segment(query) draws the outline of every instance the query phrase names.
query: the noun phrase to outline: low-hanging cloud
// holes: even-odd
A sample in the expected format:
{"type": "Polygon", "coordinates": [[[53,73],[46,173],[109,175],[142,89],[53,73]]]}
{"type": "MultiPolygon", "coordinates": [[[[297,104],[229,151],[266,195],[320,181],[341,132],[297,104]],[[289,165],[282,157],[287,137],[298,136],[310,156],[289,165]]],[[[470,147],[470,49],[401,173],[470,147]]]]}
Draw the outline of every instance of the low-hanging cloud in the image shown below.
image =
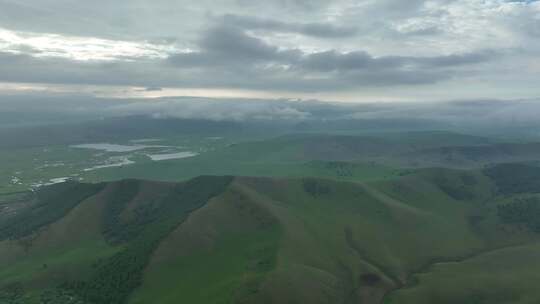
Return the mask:
{"type": "Polygon", "coordinates": [[[51,95],[37,94],[26,95],[0,96],[0,106],[4,112],[10,112],[12,116],[45,113],[60,115],[67,117],[75,115],[95,119],[102,117],[112,117],[142,115],[158,118],[204,119],[220,121],[282,121],[294,123],[305,122],[355,121],[372,120],[390,121],[394,120],[427,121],[434,121],[451,128],[466,130],[473,127],[496,128],[512,128],[524,126],[540,126],[540,99],[522,100],[506,100],[484,99],[439,102],[379,103],[375,102],[358,104],[323,102],[316,100],[232,99],[197,98],[193,97],[147,99],[120,99],[98,98],[87,95],[51,95]],[[493,126],[493,121],[497,121],[497,126],[493,126]]]}

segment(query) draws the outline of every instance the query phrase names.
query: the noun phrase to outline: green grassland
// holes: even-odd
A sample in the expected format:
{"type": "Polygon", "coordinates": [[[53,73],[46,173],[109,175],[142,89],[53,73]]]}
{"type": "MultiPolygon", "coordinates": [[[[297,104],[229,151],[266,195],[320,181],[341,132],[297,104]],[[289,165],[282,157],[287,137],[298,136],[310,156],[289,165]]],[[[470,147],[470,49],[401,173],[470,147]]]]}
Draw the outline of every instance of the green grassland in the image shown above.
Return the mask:
{"type": "MultiPolygon", "coordinates": [[[[35,147],[12,147],[0,150],[0,193],[10,193],[35,188],[40,185],[49,183],[51,179],[63,177],[78,180],[84,177],[86,171],[100,170],[94,168],[120,161],[115,159],[127,159],[134,162],[150,165],[154,164],[146,154],[172,153],[179,151],[190,151],[201,153],[226,147],[234,140],[241,140],[237,137],[231,138],[213,138],[187,135],[173,137],[149,139],[149,142],[141,142],[125,140],[112,140],[104,142],[122,145],[153,145],[158,146],[130,152],[110,152],[98,150],[77,148],[70,145],[46,145],[35,147]]],[[[92,176],[97,174],[86,174],[92,176]]]]}
{"type": "Polygon", "coordinates": [[[82,175],[88,181],[116,180],[126,178],[138,178],[154,180],[176,181],[188,179],[201,175],[269,176],[270,177],[304,177],[309,176],[326,177],[350,180],[357,180],[376,179],[393,177],[400,173],[398,169],[382,164],[378,164],[361,157],[350,157],[365,147],[359,142],[371,140],[375,143],[365,145],[370,146],[373,153],[377,154],[384,150],[390,149],[389,143],[375,137],[333,136],[323,136],[315,134],[288,136],[259,141],[247,142],[222,146],[192,158],[157,162],[140,162],[134,165],[117,168],[110,168],[86,173],[82,175]],[[354,145],[352,151],[349,145],[354,145]]]}
{"type": "Polygon", "coordinates": [[[328,179],[312,177],[285,178],[253,177],[200,177],[182,183],[129,180],[91,185],[80,184],[87,194],[65,201],[54,193],[69,193],[77,183],[62,184],[37,191],[34,200],[6,219],[20,218],[22,229],[8,229],[0,242],[0,303],[81,303],[90,304],[113,303],[261,303],[469,303],[474,304],[539,303],[540,293],[534,284],[538,279],[538,255],[540,238],[533,215],[540,212],[540,168],[516,164],[496,166],[485,170],[423,169],[401,177],[365,181],[328,179]],[[528,181],[527,188],[507,177],[508,173],[528,181]],[[61,213],[37,206],[64,206],[61,213]]]}
{"type": "Polygon", "coordinates": [[[540,145],[533,143],[509,143],[503,144],[491,139],[445,132],[410,132],[406,133],[382,133],[369,135],[309,134],[290,135],[257,141],[243,142],[220,147],[192,158],[155,162],[138,162],[137,164],[120,168],[108,168],[81,175],[88,181],[116,180],[126,178],[136,178],[171,181],[185,180],[200,175],[264,176],[273,177],[323,177],[337,179],[362,181],[392,178],[405,173],[409,168],[446,167],[463,169],[480,168],[490,164],[521,161],[528,162],[539,159],[540,145]]]}
{"type": "Polygon", "coordinates": [[[202,174],[207,175],[265,176],[270,177],[306,177],[310,176],[349,180],[367,180],[391,178],[403,174],[402,170],[372,163],[357,163],[313,161],[304,163],[300,162],[256,162],[222,159],[218,157],[213,158],[202,156],[197,158],[165,161],[128,166],[118,169],[105,169],[83,175],[86,181],[109,181],[127,178],[134,178],[167,181],[180,181],[192,178],[202,174]]]}
{"type": "MultiPolygon", "coordinates": [[[[165,181],[183,181],[202,175],[264,176],[271,177],[318,177],[356,181],[362,181],[393,178],[402,174],[409,168],[445,167],[465,169],[478,168],[495,163],[539,161],[540,144],[527,142],[512,142],[442,131],[425,131],[421,132],[398,132],[358,133],[336,132],[328,134],[307,133],[303,134],[292,134],[271,138],[267,135],[226,134],[222,136],[210,136],[211,134],[222,135],[221,132],[173,136],[168,133],[158,138],[145,138],[153,140],[145,144],[163,146],[128,152],[110,152],[87,149],[80,149],[67,145],[55,144],[53,140],[50,145],[11,147],[0,150],[0,193],[23,191],[41,184],[51,183],[50,179],[67,178],[92,182],[111,181],[130,178],[165,181]],[[152,161],[148,154],[172,153],[178,151],[199,152],[199,156],[172,160],[152,161]],[[121,159],[135,163],[106,168],[102,167],[119,161],[121,159]]],[[[125,138],[112,136],[108,138],[102,134],[96,137],[90,136],[83,143],[91,143],[92,139],[124,145],[138,144],[125,138]]],[[[82,143],[80,137],[75,143],[82,143]]]]}

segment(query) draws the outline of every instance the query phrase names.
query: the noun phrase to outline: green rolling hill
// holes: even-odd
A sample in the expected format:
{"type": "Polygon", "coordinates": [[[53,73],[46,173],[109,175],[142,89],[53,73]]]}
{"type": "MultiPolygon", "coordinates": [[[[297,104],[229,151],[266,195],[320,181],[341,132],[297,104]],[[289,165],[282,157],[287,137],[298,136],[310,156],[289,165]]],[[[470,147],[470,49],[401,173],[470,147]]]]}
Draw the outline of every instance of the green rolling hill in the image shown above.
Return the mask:
{"type": "Polygon", "coordinates": [[[403,177],[361,182],[317,178],[225,177],[202,176],[183,182],[158,182],[131,180],[93,184],[66,183],[43,188],[34,193],[13,194],[1,201],[13,200],[14,204],[0,206],[0,303],[80,303],[90,304],[113,303],[349,303],[420,304],[437,303],[506,304],[539,303],[540,293],[537,288],[540,247],[540,168],[525,165],[507,164],[479,170],[424,169],[403,177]]]}

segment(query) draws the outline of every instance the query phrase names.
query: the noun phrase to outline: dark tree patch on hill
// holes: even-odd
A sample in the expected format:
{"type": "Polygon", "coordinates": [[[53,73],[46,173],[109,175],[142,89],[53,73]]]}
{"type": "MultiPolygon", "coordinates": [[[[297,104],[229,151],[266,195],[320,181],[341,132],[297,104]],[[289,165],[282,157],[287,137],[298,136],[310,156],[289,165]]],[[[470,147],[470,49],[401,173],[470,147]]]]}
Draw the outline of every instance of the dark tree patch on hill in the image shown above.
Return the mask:
{"type": "Polygon", "coordinates": [[[352,177],[354,173],[354,165],[350,163],[344,162],[327,162],[325,165],[325,169],[333,171],[337,177],[352,177]]]}
{"type": "Polygon", "coordinates": [[[302,180],[304,191],[315,197],[329,194],[331,192],[331,188],[328,186],[323,184],[322,182],[315,179],[307,178],[306,178],[302,180]]]}
{"type": "Polygon", "coordinates": [[[124,180],[117,183],[116,187],[111,195],[111,199],[107,202],[103,216],[104,220],[103,229],[103,233],[106,239],[113,244],[128,241],[136,235],[135,231],[131,228],[129,224],[121,222],[120,215],[125,208],[135,197],[138,193],[140,188],[140,181],[134,180],[124,180]]]}
{"type": "Polygon", "coordinates": [[[54,185],[39,190],[36,194],[36,202],[29,208],[22,211],[18,214],[0,223],[0,240],[11,239],[18,239],[30,235],[39,229],[52,223],[62,218],[82,201],[96,194],[103,189],[104,184],[83,184],[75,182],[68,182],[60,184],[54,185]]]}
{"type": "Polygon", "coordinates": [[[275,225],[277,221],[273,215],[268,211],[261,207],[250,203],[248,199],[244,196],[238,195],[231,203],[237,210],[240,213],[244,216],[251,218],[255,220],[257,224],[257,229],[262,230],[268,229],[275,225]]]}
{"type": "Polygon", "coordinates": [[[433,179],[434,183],[445,193],[452,198],[456,200],[467,200],[474,199],[475,196],[473,190],[472,192],[472,187],[476,181],[473,176],[467,176],[463,175],[458,178],[450,178],[443,175],[436,175],[433,179]]]}
{"type": "Polygon", "coordinates": [[[369,286],[374,286],[381,282],[381,278],[376,274],[372,273],[365,273],[367,274],[363,274],[360,276],[360,280],[364,285],[369,286]]]}
{"type": "Polygon", "coordinates": [[[465,185],[470,186],[475,186],[478,184],[478,180],[477,179],[474,175],[466,173],[460,175],[461,182],[465,185]]]}
{"type": "Polygon", "coordinates": [[[476,228],[477,227],[486,219],[486,217],[482,215],[470,215],[466,217],[468,222],[471,226],[476,228]]]}
{"type": "Polygon", "coordinates": [[[540,193],[540,167],[529,165],[515,163],[517,164],[503,164],[494,166],[484,170],[484,173],[494,181],[497,187],[499,194],[508,195],[522,193],[540,193]]]}
{"type": "Polygon", "coordinates": [[[529,229],[535,232],[540,233],[540,198],[528,198],[526,199],[518,199],[510,203],[498,206],[497,213],[502,222],[509,224],[518,224],[526,226],[529,229]]]}
{"type": "Polygon", "coordinates": [[[23,296],[24,292],[22,285],[19,283],[13,283],[6,286],[3,286],[0,290],[0,303],[5,304],[3,303],[10,304],[23,304],[24,302],[23,296]]]}

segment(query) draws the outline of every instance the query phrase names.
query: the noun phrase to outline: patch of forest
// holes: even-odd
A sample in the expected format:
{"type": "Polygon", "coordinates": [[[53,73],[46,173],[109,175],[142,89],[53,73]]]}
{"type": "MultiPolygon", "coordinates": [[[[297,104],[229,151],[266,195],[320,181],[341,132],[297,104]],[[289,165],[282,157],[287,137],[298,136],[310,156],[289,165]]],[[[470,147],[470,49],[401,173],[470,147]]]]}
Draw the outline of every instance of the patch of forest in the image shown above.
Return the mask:
{"type": "Polygon", "coordinates": [[[81,202],[90,197],[96,194],[103,189],[104,184],[83,184],[75,182],[69,182],[51,186],[37,191],[36,196],[36,203],[30,205],[30,207],[22,210],[19,213],[0,223],[0,240],[13,239],[19,239],[24,237],[30,235],[41,228],[50,224],[60,219],[81,202]]]}
{"type": "Polygon", "coordinates": [[[517,199],[510,203],[499,205],[497,209],[497,213],[502,222],[508,224],[517,224],[526,226],[530,230],[535,232],[540,233],[540,199],[536,197],[531,198],[517,199]]]}
{"type": "Polygon", "coordinates": [[[493,179],[497,187],[499,194],[503,195],[507,195],[523,193],[540,193],[540,167],[525,164],[513,163],[508,164],[502,164],[494,166],[483,171],[488,176],[493,179]]]}

